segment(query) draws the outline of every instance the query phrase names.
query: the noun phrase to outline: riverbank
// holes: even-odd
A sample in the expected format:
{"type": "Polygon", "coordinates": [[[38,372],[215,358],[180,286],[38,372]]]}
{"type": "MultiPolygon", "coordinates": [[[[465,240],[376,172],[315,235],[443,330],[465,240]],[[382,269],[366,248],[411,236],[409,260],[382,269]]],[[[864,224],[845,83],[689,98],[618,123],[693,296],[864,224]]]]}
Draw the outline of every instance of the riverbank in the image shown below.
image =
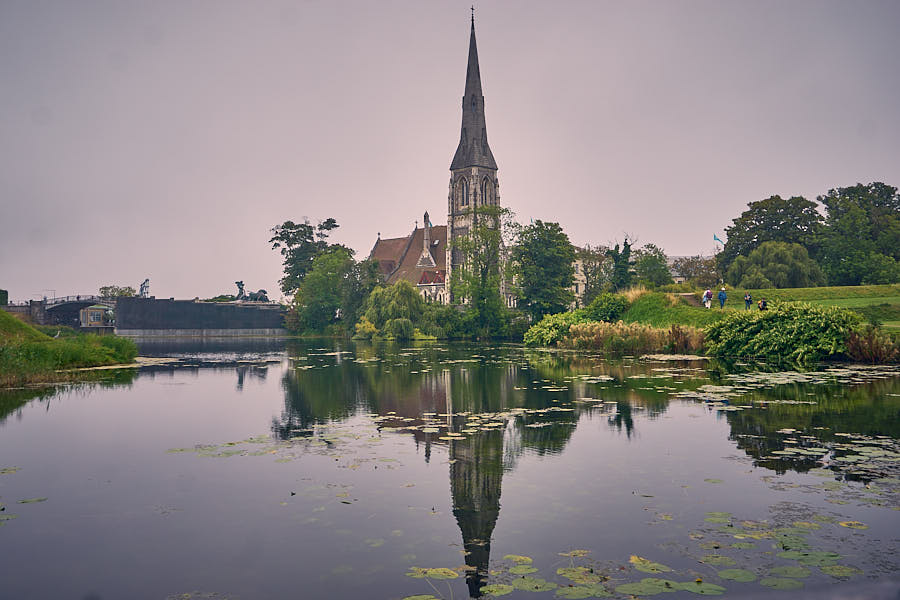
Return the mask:
{"type": "Polygon", "coordinates": [[[900,336],[865,311],[878,311],[875,315],[892,315],[894,303],[900,308],[900,286],[862,286],[851,288],[806,288],[794,290],[768,290],[776,293],[764,296],[754,291],[754,298],[766,298],[769,302],[769,311],[745,310],[742,291],[730,291],[731,307],[705,309],[690,296],[637,289],[618,294],[603,294],[586,307],[546,317],[529,329],[524,338],[526,345],[592,349],[614,354],[665,352],[695,352],[719,357],[808,362],[829,359],[841,359],[873,363],[890,363],[900,360],[900,336]],[[791,297],[811,299],[806,302],[789,301],[791,297]]]}
{"type": "Polygon", "coordinates": [[[133,362],[137,354],[137,346],[133,341],[115,336],[100,336],[88,334],[69,335],[65,337],[53,338],[0,310],[0,387],[11,387],[27,384],[64,381],[75,379],[74,371],[59,373],[67,370],[120,364],[133,362]]]}

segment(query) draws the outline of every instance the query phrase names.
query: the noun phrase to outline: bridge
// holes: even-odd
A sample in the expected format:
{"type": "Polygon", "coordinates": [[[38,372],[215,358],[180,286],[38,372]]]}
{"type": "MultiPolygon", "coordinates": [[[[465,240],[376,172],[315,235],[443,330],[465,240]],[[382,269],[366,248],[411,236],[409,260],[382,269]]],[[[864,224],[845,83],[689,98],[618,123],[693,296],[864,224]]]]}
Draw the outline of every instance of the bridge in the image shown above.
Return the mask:
{"type": "Polygon", "coordinates": [[[80,310],[86,307],[99,304],[111,309],[115,308],[116,298],[93,295],[74,295],[46,298],[35,300],[20,304],[11,304],[2,308],[8,312],[19,313],[30,316],[32,321],[40,325],[65,325],[78,328],[80,324],[79,317],[80,310]]]}

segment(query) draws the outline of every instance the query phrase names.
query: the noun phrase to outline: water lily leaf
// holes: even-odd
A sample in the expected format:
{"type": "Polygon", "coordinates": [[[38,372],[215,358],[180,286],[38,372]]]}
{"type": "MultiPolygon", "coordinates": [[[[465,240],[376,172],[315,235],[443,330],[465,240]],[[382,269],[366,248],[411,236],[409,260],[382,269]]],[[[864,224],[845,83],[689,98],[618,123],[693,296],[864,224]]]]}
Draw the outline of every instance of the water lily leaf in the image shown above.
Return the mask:
{"type": "Polygon", "coordinates": [[[703,556],[700,562],[711,565],[722,566],[729,566],[734,565],[738,562],[727,556],[714,554],[703,556]]]}
{"type": "Polygon", "coordinates": [[[723,483],[724,482],[722,479],[712,478],[708,478],[704,479],[704,482],[715,484],[723,483]]]}
{"type": "Polygon", "coordinates": [[[511,593],[515,589],[513,586],[505,584],[491,584],[486,586],[481,587],[480,590],[482,593],[487,594],[494,596],[502,596],[511,593]]]}
{"type": "Polygon", "coordinates": [[[674,581],[656,578],[644,578],[641,582],[625,584],[616,587],[615,591],[620,594],[627,594],[641,596],[655,595],[660,593],[675,592],[679,590],[679,583],[674,581]]]}
{"type": "Polygon", "coordinates": [[[836,553],[825,551],[815,551],[805,552],[793,550],[781,552],[775,556],[791,560],[796,560],[802,564],[810,566],[819,566],[834,565],[842,556],[836,553]]]}
{"type": "Polygon", "coordinates": [[[556,589],[557,585],[540,578],[526,576],[513,580],[511,583],[513,587],[519,590],[535,592],[548,591],[556,589]]]}
{"type": "Polygon", "coordinates": [[[727,512],[715,511],[710,512],[706,512],[705,515],[706,517],[731,519],[733,516],[731,513],[727,512]]]}
{"type": "Polygon", "coordinates": [[[404,597],[402,600],[438,600],[436,597],[430,594],[423,594],[421,595],[416,595],[404,597]]]}
{"type": "Polygon", "coordinates": [[[817,523],[806,521],[795,521],[792,526],[804,529],[820,529],[822,526],[817,523]]]}
{"type": "Polygon", "coordinates": [[[701,595],[723,595],[727,589],[718,585],[700,581],[692,581],[690,582],[678,583],[678,589],[701,595]]]}
{"type": "Polygon", "coordinates": [[[662,564],[653,562],[648,559],[633,555],[632,555],[628,561],[639,571],[650,573],[672,572],[671,568],[662,564]]]}
{"type": "Polygon", "coordinates": [[[759,581],[761,585],[779,590],[794,590],[803,587],[803,582],[796,579],[784,578],[764,578],[759,581]]]}
{"type": "Polygon", "coordinates": [[[756,580],[757,578],[756,574],[751,571],[744,569],[725,569],[718,572],[718,576],[723,579],[741,582],[750,582],[756,580]]]}
{"type": "Polygon", "coordinates": [[[738,549],[750,549],[755,547],[755,544],[751,542],[737,542],[731,544],[730,547],[738,549]]]}
{"type": "Polygon", "coordinates": [[[45,497],[36,497],[38,498],[34,498],[19,500],[18,503],[21,504],[27,504],[44,502],[45,501],[49,499],[45,497]]]}
{"type": "Polygon", "coordinates": [[[863,574],[862,570],[853,567],[842,565],[829,565],[820,567],[821,571],[826,574],[835,577],[850,577],[854,575],[863,574]]]}
{"type": "Polygon", "coordinates": [[[577,549],[566,552],[562,552],[558,554],[561,556],[572,557],[582,557],[587,556],[590,552],[590,550],[580,549],[577,549]]]}
{"type": "Polygon", "coordinates": [[[600,575],[595,573],[590,569],[586,567],[564,567],[557,569],[556,573],[577,583],[582,584],[590,584],[602,582],[604,578],[600,575]]]}
{"type": "Polygon", "coordinates": [[[807,578],[811,573],[810,569],[800,566],[778,566],[780,567],[775,567],[769,570],[770,575],[773,575],[778,577],[797,578],[807,578]]]}
{"type": "Polygon", "coordinates": [[[410,567],[410,572],[406,573],[407,577],[418,578],[445,579],[454,579],[460,577],[458,572],[448,568],[432,568],[410,567]]]}
{"type": "Polygon", "coordinates": [[[509,560],[515,562],[519,564],[531,564],[534,560],[530,557],[522,555],[508,554],[503,557],[503,560],[509,560]]]}
{"type": "Polygon", "coordinates": [[[510,568],[509,571],[511,574],[520,575],[525,575],[539,571],[538,569],[533,567],[526,564],[521,564],[510,568]]]}
{"type": "Polygon", "coordinates": [[[0,475],[10,474],[14,474],[20,470],[20,468],[16,467],[7,467],[3,468],[0,468],[0,475]]]}
{"type": "Polygon", "coordinates": [[[868,525],[858,521],[840,521],[838,524],[843,527],[855,529],[868,529],[868,525]]]}
{"type": "Polygon", "coordinates": [[[604,597],[609,597],[612,595],[603,587],[598,584],[593,586],[565,586],[557,589],[555,596],[559,598],[563,598],[571,600],[575,600],[587,598],[604,597]]]}

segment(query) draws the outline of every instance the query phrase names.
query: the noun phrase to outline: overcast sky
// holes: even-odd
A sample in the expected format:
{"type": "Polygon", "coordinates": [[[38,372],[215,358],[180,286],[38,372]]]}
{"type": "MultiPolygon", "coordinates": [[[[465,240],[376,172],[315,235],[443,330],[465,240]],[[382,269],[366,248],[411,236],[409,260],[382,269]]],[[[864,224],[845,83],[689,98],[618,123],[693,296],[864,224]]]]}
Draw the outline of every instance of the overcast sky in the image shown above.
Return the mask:
{"type": "MultiPolygon", "coordinates": [[[[237,278],[277,298],[282,260],[269,246],[270,228],[287,220],[336,218],[341,227],[332,236],[366,257],[377,236],[406,236],[427,209],[436,225],[446,222],[449,164],[458,142],[469,33],[470,2],[228,1],[0,0],[0,285],[17,301],[40,296],[93,293],[103,284],[133,285],[148,277],[156,297],[194,298],[234,292],[237,278]]],[[[559,222],[575,244],[616,242],[626,233],[675,255],[711,253],[713,240],[751,202],[775,194],[813,198],[831,188],[876,181],[900,186],[900,1],[623,1],[555,2],[478,2],[476,23],[489,141],[499,166],[501,202],[526,223],[533,218],[559,222]]]]}

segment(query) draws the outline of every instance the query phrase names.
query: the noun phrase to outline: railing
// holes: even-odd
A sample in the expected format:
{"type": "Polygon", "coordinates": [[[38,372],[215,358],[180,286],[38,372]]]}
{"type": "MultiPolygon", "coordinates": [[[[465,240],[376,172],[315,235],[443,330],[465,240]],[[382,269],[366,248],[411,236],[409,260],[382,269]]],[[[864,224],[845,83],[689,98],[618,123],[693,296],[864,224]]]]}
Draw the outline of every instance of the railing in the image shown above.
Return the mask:
{"type": "Polygon", "coordinates": [[[47,298],[45,299],[46,307],[69,302],[91,302],[108,301],[113,299],[94,295],[72,295],[68,296],[47,298]]]}

